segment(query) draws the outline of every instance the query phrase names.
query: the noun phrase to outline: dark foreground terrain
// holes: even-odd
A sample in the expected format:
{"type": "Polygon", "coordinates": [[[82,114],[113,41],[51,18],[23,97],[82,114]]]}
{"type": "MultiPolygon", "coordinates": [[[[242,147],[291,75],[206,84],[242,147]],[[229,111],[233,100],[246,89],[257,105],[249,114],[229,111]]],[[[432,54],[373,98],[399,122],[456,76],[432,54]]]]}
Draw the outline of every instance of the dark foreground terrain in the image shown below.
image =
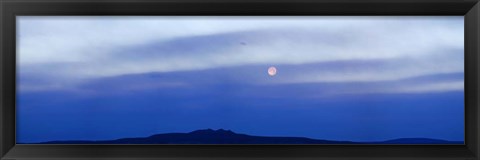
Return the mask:
{"type": "Polygon", "coordinates": [[[53,141],[38,143],[39,144],[464,144],[460,141],[448,141],[435,139],[421,138],[405,138],[376,142],[363,142],[341,141],[322,140],[299,137],[278,137],[256,136],[235,133],[229,130],[218,129],[220,130],[204,129],[206,130],[198,130],[187,133],[174,133],[158,134],[147,137],[135,138],[125,138],[113,140],[91,141],[78,141],[74,140],[68,141],[53,141]]]}

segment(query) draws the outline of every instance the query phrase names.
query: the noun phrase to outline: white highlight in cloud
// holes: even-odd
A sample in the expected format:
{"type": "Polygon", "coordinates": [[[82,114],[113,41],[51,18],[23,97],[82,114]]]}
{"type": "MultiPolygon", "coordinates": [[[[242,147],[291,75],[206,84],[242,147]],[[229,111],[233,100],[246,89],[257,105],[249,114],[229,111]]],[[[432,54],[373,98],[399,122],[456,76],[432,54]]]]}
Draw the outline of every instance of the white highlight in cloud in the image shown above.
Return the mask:
{"type": "Polygon", "coordinates": [[[375,88],[371,88],[367,90],[346,90],[334,93],[337,94],[361,94],[372,93],[376,94],[381,93],[429,93],[433,92],[438,93],[444,92],[459,91],[463,91],[464,89],[464,82],[462,81],[455,81],[451,82],[437,82],[426,84],[403,85],[393,86],[387,86],[375,88]]]}
{"type": "Polygon", "coordinates": [[[435,92],[439,92],[458,91],[463,91],[464,89],[464,82],[462,81],[458,81],[454,82],[449,82],[437,83],[421,85],[406,87],[398,88],[394,90],[386,91],[384,92],[404,93],[416,93],[435,92]]]}

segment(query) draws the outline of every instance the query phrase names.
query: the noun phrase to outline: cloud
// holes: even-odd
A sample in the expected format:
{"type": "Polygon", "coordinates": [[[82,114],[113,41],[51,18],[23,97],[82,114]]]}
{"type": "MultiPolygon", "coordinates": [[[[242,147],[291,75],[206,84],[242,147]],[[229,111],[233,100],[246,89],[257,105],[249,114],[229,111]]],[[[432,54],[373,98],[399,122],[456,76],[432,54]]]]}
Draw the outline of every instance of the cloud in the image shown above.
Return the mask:
{"type": "Polygon", "coordinates": [[[18,52],[21,80],[23,75],[46,79],[41,83],[36,82],[21,84],[37,90],[43,85],[45,89],[52,88],[71,88],[91,80],[132,74],[163,73],[186,71],[197,71],[228,67],[234,67],[254,65],[279,66],[279,76],[288,73],[288,77],[274,83],[283,83],[389,81],[430,74],[463,72],[463,16],[435,17],[269,17],[110,17],[39,17],[19,16],[18,20],[19,26],[19,39],[18,52]],[[310,64],[343,62],[341,61],[372,62],[374,64],[365,64],[307,69],[295,67],[310,64]],[[284,70],[281,66],[291,66],[284,70]]]}
{"type": "Polygon", "coordinates": [[[416,93],[435,92],[440,92],[459,91],[463,91],[464,89],[464,81],[458,81],[454,82],[438,83],[437,83],[422,85],[413,86],[398,88],[390,90],[386,90],[383,92],[400,93],[416,93]]]}

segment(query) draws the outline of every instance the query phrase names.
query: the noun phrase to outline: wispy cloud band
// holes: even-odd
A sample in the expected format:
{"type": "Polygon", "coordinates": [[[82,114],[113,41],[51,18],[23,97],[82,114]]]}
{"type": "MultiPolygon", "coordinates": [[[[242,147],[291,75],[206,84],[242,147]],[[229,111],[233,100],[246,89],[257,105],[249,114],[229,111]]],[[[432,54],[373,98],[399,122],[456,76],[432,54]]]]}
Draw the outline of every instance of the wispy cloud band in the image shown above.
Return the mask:
{"type": "MultiPolygon", "coordinates": [[[[424,75],[463,72],[463,17],[446,17],[221,17],[55,17],[34,17],[22,16],[18,18],[19,28],[19,43],[18,48],[20,71],[20,78],[26,79],[34,77],[43,81],[23,81],[20,88],[36,88],[35,90],[58,88],[74,88],[83,83],[96,79],[132,74],[161,73],[202,70],[253,65],[279,66],[279,80],[274,82],[279,84],[322,82],[359,82],[392,81],[424,75]],[[354,61],[358,64],[345,64],[341,66],[311,66],[307,64],[334,63],[342,61],[354,61]]],[[[259,84],[263,83],[258,77],[250,76],[256,80],[259,84]]]]}

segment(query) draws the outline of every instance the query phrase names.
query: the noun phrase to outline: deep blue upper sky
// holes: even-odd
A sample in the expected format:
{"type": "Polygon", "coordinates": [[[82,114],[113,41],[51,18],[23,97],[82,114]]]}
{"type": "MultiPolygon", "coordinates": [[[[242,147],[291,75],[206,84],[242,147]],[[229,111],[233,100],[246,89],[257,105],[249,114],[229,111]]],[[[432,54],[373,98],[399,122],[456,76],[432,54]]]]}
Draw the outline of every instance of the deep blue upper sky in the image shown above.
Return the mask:
{"type": "Polygon", "coordinates": [[[459,141],[464,141],[464,79],[463,16],[409,17],[38,17],[21,17],[17,19],[19,25],[17,107],[17,142],[25,143],[58,140],[104,140],[128,137],[141,137],[159,133],[184,132],[207,128],[218,129],[222,128],[245,134],[268,136],[291,136],[333,140],[366,141],[379,141],[398,138],[430,138],[459,141]],[[268,76],[267,69],[272,66],[276,67],[278,72],[275,76],[268,76]]]}

